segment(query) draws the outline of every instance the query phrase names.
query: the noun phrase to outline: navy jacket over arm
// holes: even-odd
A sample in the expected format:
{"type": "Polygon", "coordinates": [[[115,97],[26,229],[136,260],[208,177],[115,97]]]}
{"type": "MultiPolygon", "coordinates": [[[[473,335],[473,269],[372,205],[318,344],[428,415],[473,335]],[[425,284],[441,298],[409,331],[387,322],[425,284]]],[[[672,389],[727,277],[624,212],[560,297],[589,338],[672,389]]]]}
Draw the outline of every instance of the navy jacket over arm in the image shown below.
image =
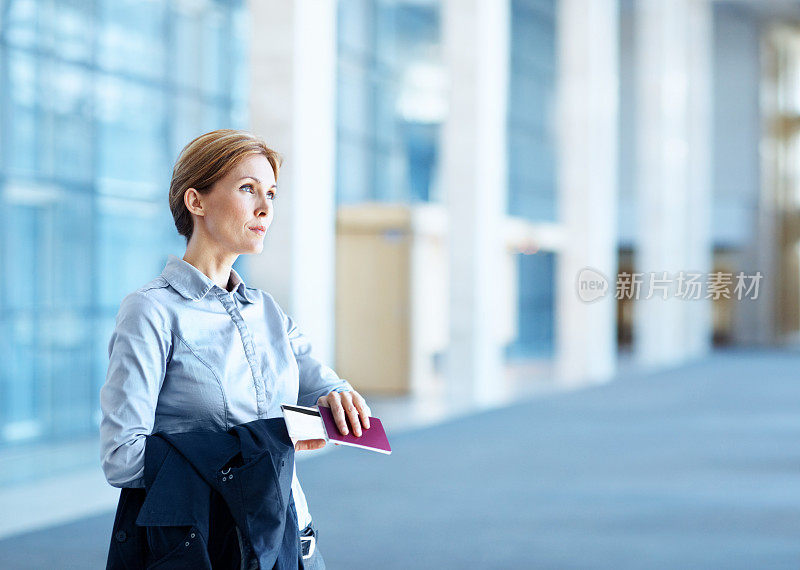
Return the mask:
{"type": "Polygon", "coordinates": [[[128,570],[144,568],[240,568],[242,559],[256,561],[261,570],[303,569],[297,517],[291,490],[294,456],[294,447],[282,418],[254,420],[234,427],[227,432],[193,431],[172,434],[158,433],[147,436],[145,451],[145,488],[122,488],[111,538],[107,568],[128,570]]]}

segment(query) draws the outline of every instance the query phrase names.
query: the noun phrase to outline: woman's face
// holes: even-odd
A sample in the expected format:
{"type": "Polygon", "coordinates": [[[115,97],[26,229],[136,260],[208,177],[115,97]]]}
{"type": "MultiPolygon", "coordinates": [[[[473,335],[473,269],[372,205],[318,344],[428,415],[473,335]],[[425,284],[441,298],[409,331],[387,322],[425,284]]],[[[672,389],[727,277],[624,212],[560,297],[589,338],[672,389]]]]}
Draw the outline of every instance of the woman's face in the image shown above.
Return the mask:
{"type": "Polygon", "coordinates": [[[257,154],[246,157],[226,176],[215,183],[210,192],[204,196],[199,196],[202,206],[202,221],[195,218],[194,234],[202,224],[201,236],[210,239],[225,251],[238,254],[260,253],[263,249],[264,236],[273,218],[273,199],[277,190],[274,174],[270,164],[265,156],[257,154]],[[262,227],[264,232],[256,232],[252,228],[262,227]]]}

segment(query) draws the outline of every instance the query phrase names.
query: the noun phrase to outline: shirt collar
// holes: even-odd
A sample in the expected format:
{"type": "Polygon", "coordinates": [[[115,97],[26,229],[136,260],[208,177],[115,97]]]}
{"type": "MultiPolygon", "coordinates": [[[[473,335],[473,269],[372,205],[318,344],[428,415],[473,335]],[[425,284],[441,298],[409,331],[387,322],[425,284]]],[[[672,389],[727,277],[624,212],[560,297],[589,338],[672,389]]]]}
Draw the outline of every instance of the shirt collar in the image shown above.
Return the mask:
{"type": "MultiPolygon", "coordinates": [[[[185,298],[197,301],[202,298],[214,287],[215,283],[197,268],[177,256],[170,254],[168,260],[162,273],[162,277],[177,291],[185,298]]],[[[230,279],[234,286],[233,292],[237,292],[243,301],[250,303],[254,302],[253,292],[249,291],[239,274],[231,267],[230,279]]]]}

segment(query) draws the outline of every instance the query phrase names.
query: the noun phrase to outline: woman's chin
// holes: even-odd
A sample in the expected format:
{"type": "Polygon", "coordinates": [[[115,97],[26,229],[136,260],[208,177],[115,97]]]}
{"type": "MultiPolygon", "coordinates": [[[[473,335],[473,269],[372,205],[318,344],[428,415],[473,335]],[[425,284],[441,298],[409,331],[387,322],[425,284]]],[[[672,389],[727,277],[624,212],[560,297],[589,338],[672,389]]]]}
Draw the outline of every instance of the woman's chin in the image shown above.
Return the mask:
{"type": "Polygon", "coordinates": [[[249,254],[257,254],[262,252],[264,245],[263,240],[258,240],[258,242],[254,242],[249,244],[242,253],[249,254]]]}

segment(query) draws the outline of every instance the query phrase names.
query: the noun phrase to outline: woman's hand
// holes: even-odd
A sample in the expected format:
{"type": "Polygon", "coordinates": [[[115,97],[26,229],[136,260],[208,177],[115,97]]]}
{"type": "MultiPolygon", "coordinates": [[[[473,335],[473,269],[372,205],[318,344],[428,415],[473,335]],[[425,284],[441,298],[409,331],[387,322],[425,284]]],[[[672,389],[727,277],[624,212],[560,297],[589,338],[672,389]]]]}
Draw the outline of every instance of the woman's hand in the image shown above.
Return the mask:
{"type": "Polygon", "coordinates": [[[295,447],[295,451],[306,450],[314,450],[322,448],[326,445],[326,440],[322,439],[311,439],[309,440],[300,440],[296,442],[295,447]]]}
{"type": "MultiPolygon", "coordinates": [[[[362,422],[364,429],[370,429],[369,418],[371,412],[364,398],[355,391],[343,391],[341,392],[332,392],[319,398],[317,402],[317,406],[325,406],[331,408],[332,415],[339,430],[342,435],[347,435],[349,432],[347,421],[349,419],[353,432],[356,437],[361,437],[362,433],[362,422]]],[[[312,441],[322,441],[320,440],[309,440],[312,441]]]]}
{"type": "MultiPolygon", "coordinates": [[[[325,406],[331,408],[332,414],[340,433],[346,436],[349,431],[346,418],[350,419],[354,434],[360,438],[362,434],[362,422],[364,429],[369,429],[369,418],[371,412],[364,398],[355,391],[346,391],[342,392],[332,392],[325,396],[320,397],[317,402],[317,406],[325,406]]],[[[326,444],[326,440],[322,439],[298,440],[295,445],[295,450],[314,450],[323,448],[326,444]]]]}

